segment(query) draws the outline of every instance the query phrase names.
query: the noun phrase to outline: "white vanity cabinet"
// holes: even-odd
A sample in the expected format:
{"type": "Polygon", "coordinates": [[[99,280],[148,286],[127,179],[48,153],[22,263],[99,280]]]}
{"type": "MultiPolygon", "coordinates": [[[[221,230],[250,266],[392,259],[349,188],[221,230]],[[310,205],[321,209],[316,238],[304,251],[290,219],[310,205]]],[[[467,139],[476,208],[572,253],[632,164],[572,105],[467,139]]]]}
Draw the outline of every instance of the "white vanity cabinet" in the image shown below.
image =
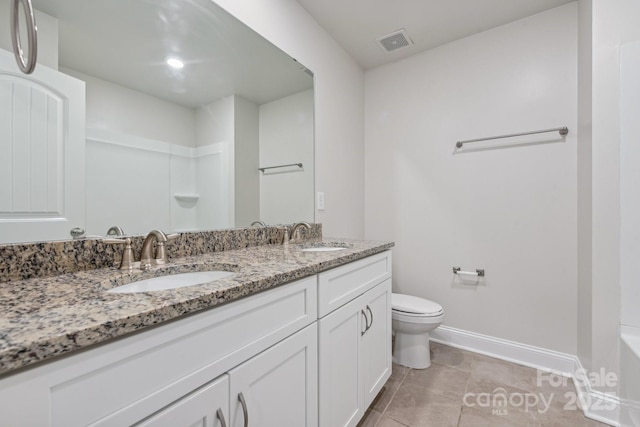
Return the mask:
{"type": "Polygon", "coordinates": [[[248,425],[255,427],[288,426],[310,427],[317,425],[317,334],[316,324],[312,324],[299,332],[234,368],[214,381],[193,392],[150,417],[134,425],[141,427],[241,427],[248,425]]]}
{"type": "Polygon", "coordinates": [[[133,426],[156,427],[318,427],[355,426],[391,374],[391,251],[386,251],[294,282],[102,344],[0,377],[0,425],[15,427],[112,427],[133,426]]]}
{"type": "Polygon", "coordinates": [[[319,347],[319,426],[324,427],[340,427],[355,426],[391,374],[391,252],[387,251],[319,274],[319,313],[328,313],[318,321],[319,347]]]}
{"type": "MultiPolygon", "coordinates": [[[[316,388],[304,396],[304,411],[312,415],[315,421],[307,426],[317,426],[317,386],[309,378],[317,380],[317,278],[312,276],[228,304],[133,334],[5,377],[0,379],[0,425],[15,427],[66,427],[83,426],[118,427],[149,423],[162,426],[165,419],[172,420],[188,407],[193,408],[194,424],[210,426],[218,422],[213,416],[222,405],[207,386],[223,375],[228,375],[230,385],[225,389],[230,403],[226,407],[228,427],[233,417],[229,408],[235,408],[237,394],[231,395],[231,390],[245,391],[251,416],[266,398],[259,393],[279,382],[295,378],[298,382],[294,392],[301,393],[300,383],[309,382],[306,389],[316,388]],[[280,365],[272,364],[279,358],[280,365]],[[305,364],[299,364],[302,356],[305,364]]],[[[298,427],[306,424],[289,424],[298,427]]]]}

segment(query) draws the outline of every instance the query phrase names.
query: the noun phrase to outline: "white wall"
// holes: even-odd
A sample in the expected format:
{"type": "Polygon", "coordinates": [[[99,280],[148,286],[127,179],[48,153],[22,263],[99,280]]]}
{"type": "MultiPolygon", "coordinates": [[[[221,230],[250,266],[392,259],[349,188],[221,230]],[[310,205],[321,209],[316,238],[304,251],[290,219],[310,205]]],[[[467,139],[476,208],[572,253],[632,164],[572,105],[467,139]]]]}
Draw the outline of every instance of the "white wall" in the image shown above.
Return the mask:
{"type": "Polygon", "coordinates": [[[198,228],[202,230],[233,227],[234,214],[234,150],[233,146],[234,136],[234,96],[229,96],[197,109],[196,129],[196,144],[200,152],[196,164],[196,177],[197,193],[201,196],[197,206],[198,228]]]}
{"type": "Polygon", "coordinates": [[[367,72],[365,76],[365,238],[394,240],[394,290],[432,299],[442,304],[446,313],[445,324],[456,328],[572,354],[576,354],[576,244],[577,4],[573,3],[414,56],[367,72]],[[455,141],[567,125],[571,131],[564,142],[555,133],[536,136],[523,140],[499,140],[465,146],[461,153],[454,153],[455,141]],[[462,281],[451,273],[452,265],[465,269],[486,268],[486,278],[478,283],[462,281]]]}
{"type": "Polygon", "coordinates": [[[261,105],[259,109],[260,166],[272,166],[286,164],[302,163],[304,168],[292,167],[264,171],[260,177],[260,218],[268,224],[291,223],[302,221],[314,221],[314,197],[309,190],[313,191],[314,175],[313,152],[313,91],[309,90],[261,105]]]}
{"type": "Polygon", "coordinates": [[[593,19],[592,0],[579,0],[579,27],[578,98],[578,124],[580,137],[577,150],[578,158],[577,176],[578,184],[577,253],[578,267],[577,271],[578,287],[577,302],[578,307],[577,330],[577,354],[583,366],[589,370],[591,366],[592,329],[592,229],[593,225],[592,214],[592,99],[592,59],[593,39],[592,23],[593,19]]]}
{"type": "Polygon", "coordinates": [[[259,163],[259,109],[258,105],[239,96],[235,96],[234,109],[234,154],[235,162],[234,166],[235,216],[234,227],[247,227],[254,221],[260,219],[260,200],[259,163]]]}
{"type": "Polygon", "coordinates": [[[61,71],[86,82],[87,129],[107,130],[151,140],[163,141],[191,147],[195,146],[195,110],[173,103],[73,70],[61,68],[61,71]]]}
{"type": "Polygon", "coordinates": [[[322,223],[324,236],[336,236],[362,238],[364,234],[363,216],[364,202],[363,115],[363,72],[353,59],[314,20],[295,0],[246,0],[241,2],[234,0],[213,0],[218,4],[314,72],[315,132],[316,191],[324,191],[326,196],[326,211],[316,213],[316,221],[322,223]]]}

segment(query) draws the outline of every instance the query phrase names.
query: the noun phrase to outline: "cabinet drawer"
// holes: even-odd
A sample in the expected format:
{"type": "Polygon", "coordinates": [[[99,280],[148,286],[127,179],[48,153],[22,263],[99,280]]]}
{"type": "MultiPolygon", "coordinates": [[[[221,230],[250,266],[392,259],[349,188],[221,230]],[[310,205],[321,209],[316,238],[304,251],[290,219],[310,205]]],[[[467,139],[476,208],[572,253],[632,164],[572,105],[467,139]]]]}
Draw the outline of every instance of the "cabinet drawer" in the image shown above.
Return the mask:
{"type": "Polygon", "coordinates": [[[165,325],[86,352],[63,361],[64,369],[55,371],[57,377],[64,377],[63,381],[51,379],[49,384],[51,408],[52,426],[66,427],[91,425],[96,426],[111,426],[130,425],[174,401],[316,320],[316,278],[314,276],[165,325]]]}
{"type": "Polygon", "coordinates": [[[146,419],[132,427],[192,427],[196,426],[219,427],[223,426],[222,419],[226,423],[229,418],[229,379],[227,374],[205,386],[193,392],[147,419],[146,419]],[[217,411],[220,411],[219,416],[217,411]]]}
{"type": "Polygon", "coordinates": [[[334,310],[352,300],[383,281],[391,277],[391,251],[386,251],[318,274],[318,317],[323,317],[334,310]]]}

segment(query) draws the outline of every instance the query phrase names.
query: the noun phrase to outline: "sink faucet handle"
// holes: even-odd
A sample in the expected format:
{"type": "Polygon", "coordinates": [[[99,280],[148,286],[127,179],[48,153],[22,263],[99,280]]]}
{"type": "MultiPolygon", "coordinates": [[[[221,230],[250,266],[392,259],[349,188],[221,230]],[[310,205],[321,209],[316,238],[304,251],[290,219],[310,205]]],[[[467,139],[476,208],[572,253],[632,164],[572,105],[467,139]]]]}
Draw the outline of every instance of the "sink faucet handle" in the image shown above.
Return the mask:
{"type": "Polygon", "coordinates": [[[135,261],[130,238],[120,239],[110,238],[102,239],[102,242],[106,244],[120,244],[124,245],[120,264],[118,268],[122,270],[132,270],[134,265],[135,261]]]}
{"type": "Polygon", "coordinates": [[[119,226],[113,226],[109,228],[106,235],[109,236],[124,236],[125,234],[124,230],[119,226]]]}
{"type": "Polygon", "coordinates": [[[166,235],[166,242],[158,240],[156,248],[156,255],[154,260],[155,264],[165,264],[167,261],[167,257],[165,243],[169,241],[174,240],[180,237],[180,234],[175,233],[173,234],[166,235]]]}

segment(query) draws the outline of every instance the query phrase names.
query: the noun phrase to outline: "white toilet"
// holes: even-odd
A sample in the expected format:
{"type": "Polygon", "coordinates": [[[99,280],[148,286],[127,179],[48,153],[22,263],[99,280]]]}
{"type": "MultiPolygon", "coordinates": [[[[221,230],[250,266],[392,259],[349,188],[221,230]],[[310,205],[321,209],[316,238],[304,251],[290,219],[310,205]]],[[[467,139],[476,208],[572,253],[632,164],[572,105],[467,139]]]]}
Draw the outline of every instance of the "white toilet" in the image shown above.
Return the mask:
{"type": "Polygon", "coordinates": [[[423,369],[429,367],[431,363],[429,348],[429,333],[440,325],[444,318],[444,311],[441,305],[429,300],[409,295],[392,293],[392,326],[395,336],[393,358],[394,362],[407,367],[417,369],[423,369]]]}

